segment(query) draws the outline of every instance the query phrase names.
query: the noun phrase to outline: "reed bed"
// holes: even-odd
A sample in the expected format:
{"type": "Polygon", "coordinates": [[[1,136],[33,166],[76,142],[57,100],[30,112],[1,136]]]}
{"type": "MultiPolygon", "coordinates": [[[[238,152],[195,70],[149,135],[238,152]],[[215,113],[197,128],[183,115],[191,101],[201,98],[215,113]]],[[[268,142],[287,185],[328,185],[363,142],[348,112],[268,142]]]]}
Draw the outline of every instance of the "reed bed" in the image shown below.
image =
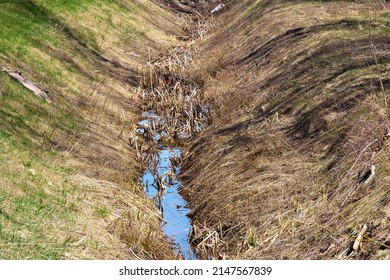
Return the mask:
{"type": "Polygon", "coordinates": [[[160,57],[154,60],[149,60],[148,70],[146,70],[141,82],[141,86],[138,90],[138,94],[143,102],[142,109],[143,115],[147,117],[148,121],[141,124],[138,128],[144,138],[151,140],[164,141],[165,143],[178,144],[180,141],[188,139],[193,135],[199,132],[208,125],[208,117],[210,109],[209,105],[205,104],[203,92],[202,83],[193,78],[185,78],[180,75],[191,61],[196,50],[179,47],[172,50],[168,55],[160,57]]]}
{"type": "Polygon", "coordinates": [[[131,138],[131,143],[137,150],[138,156],[142,163],[143,168],[146,168],[153,176],[153,187],[157,188],[158,194],[155,198],[155,203],[162,213],[161,199],[164,194],[164,190],[173,183],[173,177],[181,160],[179,156],[173,157],[170,161],[171,170],[163,174],[159,173],[160,158],[159,149],[161,149],[161,144],[167,146],[178,146],[200,131],[208,125],[209,106],[204,104],[202,84],[194,79],[180,77],[183,71],[191,61],[196,50],[178,47],[172,50],[169,54],[160,57],[154,60],[149,59],[148,67],[141,81],[141,85],[138,89],[138,94],[142,101],[142,114],[143,118],[138,124],[131,138]],[[142,142],[137,136],[141,136],[142,142]]]}

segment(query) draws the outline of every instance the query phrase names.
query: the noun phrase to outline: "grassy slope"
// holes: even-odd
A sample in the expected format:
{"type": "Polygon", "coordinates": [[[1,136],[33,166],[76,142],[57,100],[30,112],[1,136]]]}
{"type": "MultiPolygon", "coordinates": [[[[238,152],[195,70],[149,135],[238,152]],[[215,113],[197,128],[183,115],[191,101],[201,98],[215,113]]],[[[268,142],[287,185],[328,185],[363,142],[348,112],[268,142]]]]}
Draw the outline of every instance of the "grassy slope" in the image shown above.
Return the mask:
{"type": "Polygon", "coordinates": [[[147,45],[153,53],[175,41],[166,31],[177,31],[171,14],[149,1],[94,0],[50,1],[38,0],[20,1],[16,0],[8,1],[0,0],[0,66],[20,70],[25,76],[49,90],[49,97],[55,102],[50,105],[37,98],[30,92],[4,74],[0,74],[0,259],[114,258],[171,258],[172,256],[160,231],[158,218],[154,213],[153,206],[135,184],[138,172],[133,153],[127,149],[126,138],[131,128],[130,124],[135,110],[132,83],[136,83],[136,74],[133,70],[148,57],[147,45]],[[156,13],[153,22],[148,21],[147,14],[156,13]]]}
{"type": "Polygon", "coordinates": [[[183,177],[196,228],[195,242],[200,242],[202,237],[209,236],[202,246],[210,242],[209,253],[217,257],[282,259],[389,258],[388,250],[379,249],[386,240],[390,225],[389,187],[390,183],[389,144],[385,135],[390,127],[388,101],[390,85],[390,47],[389,7],[379,1],[357,3],[342,1],[236,1],[232,7],[218,18],[220,24],[213,34],[203,42],[204,54],[191,69],[205,80],[208,96],[214,100],[213,123],[192,145],[186,157],[183,177]],[[358,173],[371,164],[376,166],[375,180],[368,184],[358,184],[358,173]],[[365,223],[368,227],[362,249],[351,253],[350,248],[365,223]],[[218,251],[212,242],[220,244],[218,251]]]}

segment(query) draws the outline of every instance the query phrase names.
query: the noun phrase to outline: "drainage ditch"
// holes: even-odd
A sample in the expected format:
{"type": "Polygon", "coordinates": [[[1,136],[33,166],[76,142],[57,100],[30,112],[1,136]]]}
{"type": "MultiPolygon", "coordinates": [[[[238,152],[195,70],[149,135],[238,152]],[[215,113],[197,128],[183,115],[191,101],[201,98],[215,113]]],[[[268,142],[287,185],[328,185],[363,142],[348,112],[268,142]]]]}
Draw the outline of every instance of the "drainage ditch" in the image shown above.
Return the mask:
{"type": "Polygon", "coordinates": [[[195,253],[191,246],[189,238],[191,231],[191,221],[187,215],[190,211],[187,203],[180,194],[181,185],[177,177],[180,172],[181,154],[181,147],[208,125],[210,107],[204,104],[202,87],[195,80],[185,79],[173,74],[169,71],[164,71],[160,60],[158,66],[151,67],[142,82],[142,86],[138,91],[143,104],[142,113],[135,132],[130,139],[133,145],[137,149],[144,171],[140,180],[148,197],[153,199],[161,215],[161,226],[166,235],[172,243],[175,251],[179,258],[188,259],[196,259],[195,253]]]}

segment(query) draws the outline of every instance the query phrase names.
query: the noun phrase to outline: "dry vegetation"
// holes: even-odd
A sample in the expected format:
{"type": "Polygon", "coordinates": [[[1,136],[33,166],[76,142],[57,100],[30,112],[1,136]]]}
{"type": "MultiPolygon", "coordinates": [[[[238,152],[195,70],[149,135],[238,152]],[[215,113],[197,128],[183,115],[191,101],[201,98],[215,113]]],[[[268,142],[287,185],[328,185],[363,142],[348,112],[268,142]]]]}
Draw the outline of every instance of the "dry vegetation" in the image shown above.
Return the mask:
{"type": "Polygon", "coordinates": [[[140,168],[134,151],[128,148],[128,138],[137,110],[138,68],[147,61],[150,52],[154,55],[175,42],[175,34],[180,35],[180,29],[173,23],[175,18],[173,14],[148,0],[130,1],[47,1],[33,0],[29,1],[7,1],[1,3],[0,66],[19,71],[46,91],[53,104],[45,103],[4,74],[0,73],[1,104],[0,113],[0,228],[1,248],[0,259],[57,259],[61,258],[80,259],[169,259],[176,258],[160,228],[160,220],[152,202],[148,200],[138,185],[140,168]]]}
{"type": "Polygon", "coordinates": [[[390,44],[389,7],[385,1],[259,1],[234,1],[228,11],[217,17],[218,27],[211,32],[211,36],[199,43],[202,53],[191,66],[189,71],[205,81],[205,95],[213,100],[212,123],[206,131],[191,144],[184,161],[182,180],[185,186],[184,192],[192,209],[191,216],[194,222],[193,240],[202,255],[217,258],[290,259],[389,259],[390,255],[388,251],[390,222],[389,196],[390,192],[389,137],[390,44]]]}

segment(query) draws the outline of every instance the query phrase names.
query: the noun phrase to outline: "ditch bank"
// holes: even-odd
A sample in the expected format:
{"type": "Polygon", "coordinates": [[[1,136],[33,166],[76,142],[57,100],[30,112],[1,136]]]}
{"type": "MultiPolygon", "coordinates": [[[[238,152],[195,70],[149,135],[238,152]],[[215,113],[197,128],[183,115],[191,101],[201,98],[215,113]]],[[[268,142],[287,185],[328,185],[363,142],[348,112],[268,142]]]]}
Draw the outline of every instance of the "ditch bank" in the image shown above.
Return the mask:
{"type": "Polygon", "coordinates": [[[301,1],[236,1],[234,5],[218,19],[220,28],[211,34],[204,45],[202,54],[192,66],[192,71],[205,79],[205,94],[213,99],[212,124],[186,148],[180,179],[185,187],[185,196],[189,202],[194,231],[193,242],[202,246],[215,258],[242,259],[389,259],[388,232],[390,227],[389,180],[389,105],[389,26],[388,5],[363,1],[358,3],[331,1],[324,3],[301,1]]]}

